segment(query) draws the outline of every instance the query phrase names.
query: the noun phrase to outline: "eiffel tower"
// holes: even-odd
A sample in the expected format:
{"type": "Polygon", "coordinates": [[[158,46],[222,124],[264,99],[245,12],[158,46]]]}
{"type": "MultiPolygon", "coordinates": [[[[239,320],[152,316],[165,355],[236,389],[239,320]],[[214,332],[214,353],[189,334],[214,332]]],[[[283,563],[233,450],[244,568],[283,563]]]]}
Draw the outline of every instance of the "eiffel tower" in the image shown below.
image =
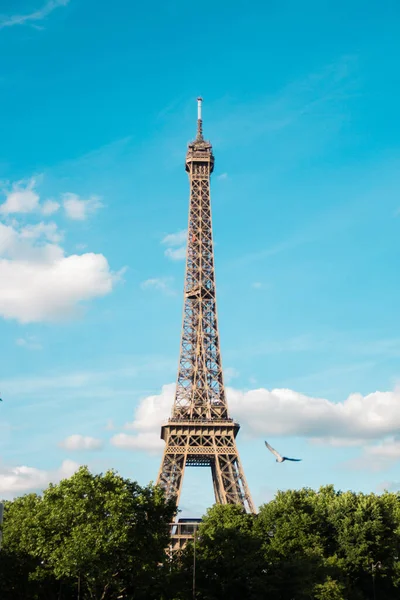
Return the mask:
{"type": "Polygon", "coordinates": [[[174,498],[178,506],[186,466],[211,467],[212,478],[216,503],[225,504],[241,504],[248,512],[255,512],[240,460],[235,440],[240,427],[229,415],[223,379],[217,318],[210,192],[210,177],[214,167],[214,158],[211,144],[203,139],[202,124],[202,99],[198,97],[197,137],[189,144],[186,159],[186,168],[190,183],[190,202],[187,241],[186,270],[184,292],[184,306],[180,357],[175,398],[170,419],[161,427],[161,437],[166,443],[157,482],[165,491],[167,498],[174,498]]]}

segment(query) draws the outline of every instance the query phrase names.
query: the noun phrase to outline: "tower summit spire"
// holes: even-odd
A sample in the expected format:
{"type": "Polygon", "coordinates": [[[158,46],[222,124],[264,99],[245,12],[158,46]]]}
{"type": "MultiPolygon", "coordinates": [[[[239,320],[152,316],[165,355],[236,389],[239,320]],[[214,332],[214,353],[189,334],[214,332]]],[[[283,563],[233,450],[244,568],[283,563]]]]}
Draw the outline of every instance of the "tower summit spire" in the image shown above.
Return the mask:
{"type": "Polygon", "coordinates": [[[197,98],[198,109],[197,130],[196,142],[197,141],[203,141],[202,122],[202,105],[203,99],[200,97],[197,98]]]}

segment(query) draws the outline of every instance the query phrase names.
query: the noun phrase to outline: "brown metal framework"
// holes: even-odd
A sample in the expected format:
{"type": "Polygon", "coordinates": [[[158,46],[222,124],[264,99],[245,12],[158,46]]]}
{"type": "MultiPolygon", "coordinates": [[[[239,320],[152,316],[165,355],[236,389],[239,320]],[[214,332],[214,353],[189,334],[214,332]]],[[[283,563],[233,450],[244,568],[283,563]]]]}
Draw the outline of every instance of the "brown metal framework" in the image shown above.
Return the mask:
{"type": "Polygon", "coordinates": [[[210,176],[214,167],[214,158],[211,144],[204,140],[202,132],[201,99],[198,99],[198,115],[197,138],[189,144],[186,160],[186,168],[190,183],[190,196],[182,336],[176,392],[171,418],[162,426],[161,437],[166,443],[157,483],[163,487],[168,498],[175,498],[177,506],[181,492],[185,466],[209,466],[211,469],[216,502],[223,504],[231,503],[240,504],[249,512],[255,512],[240,460],[235,440],[240,426],[229,417],[223,379],[217,318],[210,192],[210,176]]]}

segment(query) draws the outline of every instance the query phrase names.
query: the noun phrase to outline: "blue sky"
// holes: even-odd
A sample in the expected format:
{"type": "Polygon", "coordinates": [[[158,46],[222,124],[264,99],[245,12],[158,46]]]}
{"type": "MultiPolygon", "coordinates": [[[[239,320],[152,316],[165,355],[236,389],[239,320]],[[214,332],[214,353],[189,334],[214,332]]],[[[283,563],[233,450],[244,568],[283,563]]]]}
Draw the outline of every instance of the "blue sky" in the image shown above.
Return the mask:
{"type": "MultiPolygon", "coordinates": [[[[196,96],[204,96],[204,132],[213,144],[216,160],[212,189],[218,303],[222,353],[231,412],[243,424],[237,443],[256,504],[269,500],[278,489],[334,483],[337,488],[370,491],[397,489],[400,452],[400,335],[398,270],[400,214],[399,28],[400,8],[395,0],[378,3],[314,1],[200,3],[176,2],[139,5],[123,0],[115,4],[90,0],[3,0],[0,18],[0,186],[0,392],[0,496],[7,497],[40,488],[85,464],[98,471],[112,467],[144,484],[156,478],[160,461],[159,425],[171,407],[179,350],[184,269],[182,235],[187,223],[188,183],[184,168],[186,144],[195,135],[196,96]],[[264,437],[285,454],[302,456],[303,463],[277,465],[264,449],[264,437]]],[[[213,501],[209,472],[188,469],[182,499],[183,512],[197,516],[213,501]]]]}

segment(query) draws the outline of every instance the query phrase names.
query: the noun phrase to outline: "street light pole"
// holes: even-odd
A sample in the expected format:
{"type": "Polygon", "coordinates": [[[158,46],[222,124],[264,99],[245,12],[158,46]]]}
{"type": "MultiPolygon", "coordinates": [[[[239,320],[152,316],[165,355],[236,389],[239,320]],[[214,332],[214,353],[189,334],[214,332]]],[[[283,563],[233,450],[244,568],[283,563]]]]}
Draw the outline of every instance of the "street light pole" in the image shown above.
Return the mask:
{"type": "Polygon", "coordinates": [[[376,596],[375,581],[375,571],[372,572],[373,586],[373,600],[376,600],[376,596]]]}
{"type": "Polygon", "coordinates": [[[196,600],[196,529],[194,529],[194,543],[193,562],[193,583],[192,588],[193,596],[193,600],[196,600]]]}
{"type": "Polygon", "coordinates": [[[376,569],[381,569],[382,565],[382,564],[379,560],[376,564],[372,563],[371,568],[373,584],[373,600],[376,600],[376,594],[375,579],[375,575],[376,569]]]}

